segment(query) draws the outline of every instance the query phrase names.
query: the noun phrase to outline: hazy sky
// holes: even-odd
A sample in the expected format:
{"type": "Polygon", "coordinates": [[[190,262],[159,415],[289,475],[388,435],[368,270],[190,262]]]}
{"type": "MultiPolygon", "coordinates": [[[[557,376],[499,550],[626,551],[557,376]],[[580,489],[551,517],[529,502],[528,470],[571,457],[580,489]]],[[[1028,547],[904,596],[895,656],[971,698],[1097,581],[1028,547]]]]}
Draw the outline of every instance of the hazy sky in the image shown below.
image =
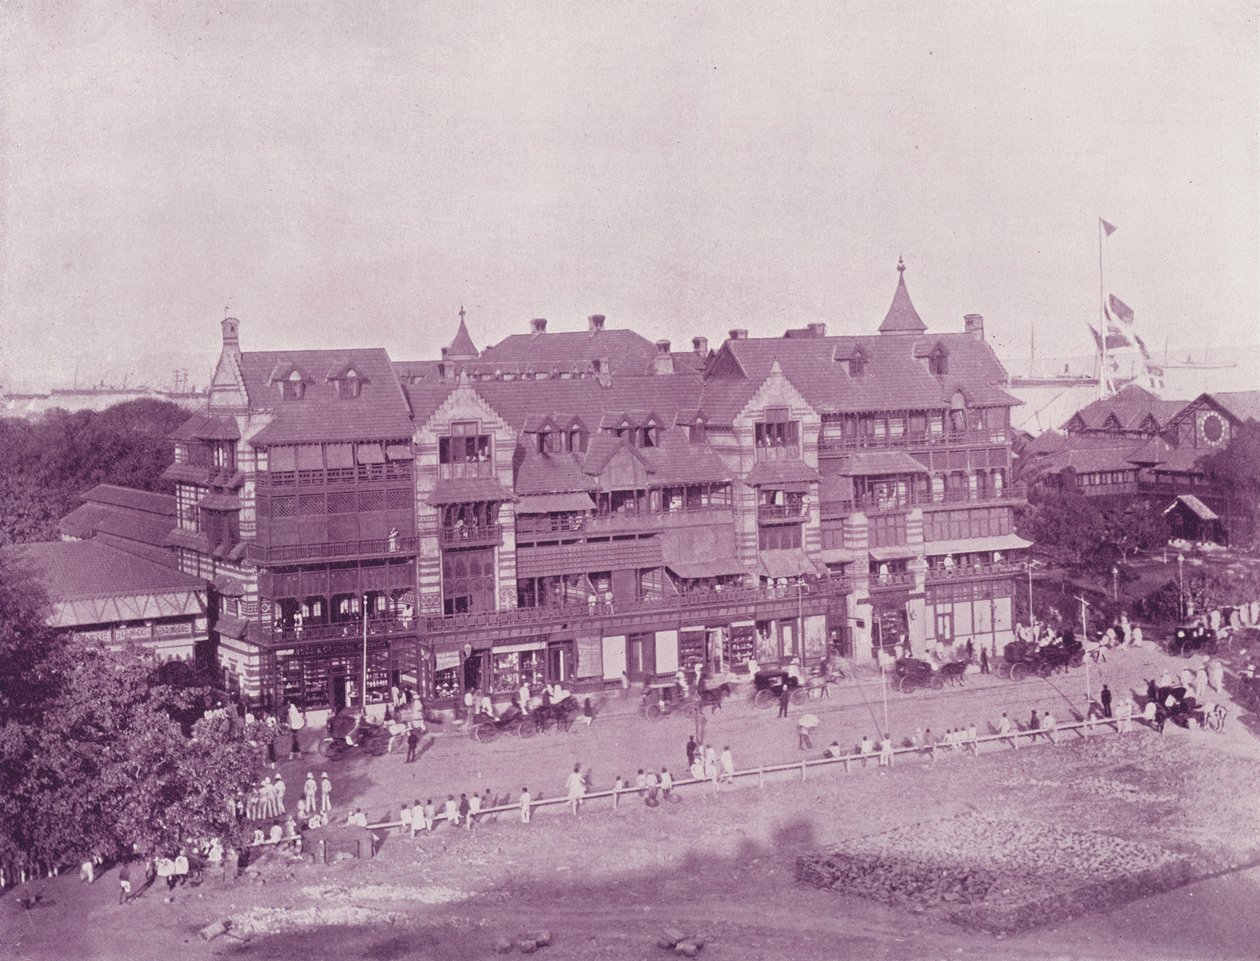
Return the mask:
{"type": "Polygon", "coordinates": [[[548,316],[552,330],[583,326],[590,312],[680,345],[739,326],[764,336],[819,319],[834,332],[872,331],[888,306],[902,253],[912,296],[930,328],[960,329],[963,313],[981,312],[999,349],[1025,356],[1034,325],[1039,353],[1085,353],[1098,302],[1097,215],[1120,227],[1108,246],[1108,286],[1135,308],[1152,346],[1260,341],[1257,118],[1258,32],[1256,2],[678,3],[136,3],[0,2],[5,41],[0,69],[0,253],[3,281],[0,356],[12,382],[54,381],[82,365],[161,364],[155,353],[192,356],[194,381],[205,382],[226,305],[241,319],[245,349],[383,343],[397,359],[434,355],[452,336],[461,300],[479,347],[548,316]]]}

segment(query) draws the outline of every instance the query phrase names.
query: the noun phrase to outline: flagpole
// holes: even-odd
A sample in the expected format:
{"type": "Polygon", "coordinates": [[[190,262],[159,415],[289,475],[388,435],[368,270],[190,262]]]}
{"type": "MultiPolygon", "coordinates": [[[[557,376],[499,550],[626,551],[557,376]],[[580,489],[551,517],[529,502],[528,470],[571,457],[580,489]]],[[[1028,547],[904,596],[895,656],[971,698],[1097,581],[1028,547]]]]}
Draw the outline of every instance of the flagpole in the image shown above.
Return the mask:
{"type": "Polygon", "coordinates": [[[1101,343],[1101,357],[1099,377],[1099,394],[1101,400],[1108,397],[1107,341],[1109,333],[1104,305],[1105,301],[1105,290],[1103,270],[1103,223],[1101,217],[1098,217],[1100,296],[1099,300],[1101,343]]]}

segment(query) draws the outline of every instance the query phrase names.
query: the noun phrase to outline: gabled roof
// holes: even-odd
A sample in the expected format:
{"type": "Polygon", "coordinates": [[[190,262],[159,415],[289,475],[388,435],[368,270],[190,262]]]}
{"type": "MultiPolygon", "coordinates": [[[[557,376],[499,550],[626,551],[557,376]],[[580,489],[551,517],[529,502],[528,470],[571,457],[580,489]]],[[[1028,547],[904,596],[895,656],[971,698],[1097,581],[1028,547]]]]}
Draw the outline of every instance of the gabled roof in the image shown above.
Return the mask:
{"type": "Polygon", "coordinates": [[[1112,397],[1095,400],[1079,410],[1063,426],[1075,430],[1104,430],[1110,428],[1130,431],[1141,430],[1149,417],[1161,430],[1188,405],[1184,400],[1163,400],[1137,385],[1128,385],[1112,397]]]}
{"type": "Polygon", "coordinates": [[[172,567],[164,566],[92,540],[46,542],[17,545],[6,549],[29,564],[35,571],[52,602],[81,598],[115,596],[133,596],[138,594],[205,590],[205,583],[172,567]]]}
{"type": "Polygon", "coordinates": [[[387,352],[379,347],[362,349],[242,352],[240,366],[251,410],[273,412],[273,420],[251,439],[254,444],[268,445],[363,439],[386,439],[411,437],[412,429],[410,410],[387,352]],[[339,398],[335,385],[321,378],[308,383],[303,400],[284,401],[274,383],[278,373],[281,380],[290,372],[326,371],[352,365],[365,381],[359,397],[352,399],[339,398]]]}
{"type": "Polygon", "coordinates": [[[61,519],[57,526],[59,532],[68,537],[84,540],[95,538],[129,553],[165,564],[171,559],[164,545],[170,532],[176,525],[174,496],[108,485],[99,485],[83,496],[85,502],[61,519]]]}
{"type": "Polygon", "coordinates": [[[1252,419],[1260,421],[1260,390],[1217,392],[1204,395],[1214,400],[1224,410],[1240,421],[1252,419]]]}
{"type": "Polygon", "coordinates": [[[579,455],[568,453],[547,454],[532,451],[526,451],[516,470],[514,490],[520,496],[581,491],[593,488],[593,482],[583,471],[577,459],[579,455]]]}
{"type": "Polygon", "coordinates": [[[460,322],[455,336],[447,349],[446,357],[451,360],[477,359],[479,353],[473,342],[464,320],[462,306],[460,322]]]}
{"type": "Polygon", "coordinates": [[[594,360],[608,360],[613,376],[650,374],[657,351],[654,343],[631,329],[604,329],[596,331],[575,331],[512,335],[484,350],[478,360],[480,365],[519,369],[530,367],[537,371],[547,371],[554,365],[570,367],[576,362],[587,368],[594,360]]]}
{"type": "Polygon", "coordinates": [[[905,264],[899,257],[897,269],[899,273],[898,283],[890,307],[878,329],[881,334],[922,334],[927,328],[911,301],[904,279],[905,264]]]}
{"type": "Polygon", "coordinates": [[[1215,521],[1221,518],[1205,504],[1196,495],[1184,494],[1179,496],[1162,512],[1166,515],[1182,504],[1203,521],[1215,521]]]}

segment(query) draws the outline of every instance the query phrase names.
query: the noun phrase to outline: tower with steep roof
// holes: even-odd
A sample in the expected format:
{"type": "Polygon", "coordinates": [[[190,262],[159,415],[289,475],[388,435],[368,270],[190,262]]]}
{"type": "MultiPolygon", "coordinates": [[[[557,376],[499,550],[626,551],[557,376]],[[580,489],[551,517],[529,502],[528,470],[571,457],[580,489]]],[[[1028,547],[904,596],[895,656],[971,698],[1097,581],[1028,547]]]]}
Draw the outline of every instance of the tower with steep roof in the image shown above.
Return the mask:
{"type": "Polygon", "coordinates": [[[881,334],[918,334],[926,331],[926,326],[912,303],[904,279],[905,266],[903,258],[899,257],[897,268],[899,275],[898,284],[891,304],[886,315],[878,329],[881,334]]]}
{"type": "Polygon", "coordinates": [[[448,360],[476,360],[479,353],[472,340],[465,323],[466,313],[462,303],[459,312],[460,320],[456,335],[448,347],[445,355],[448,360]]]}

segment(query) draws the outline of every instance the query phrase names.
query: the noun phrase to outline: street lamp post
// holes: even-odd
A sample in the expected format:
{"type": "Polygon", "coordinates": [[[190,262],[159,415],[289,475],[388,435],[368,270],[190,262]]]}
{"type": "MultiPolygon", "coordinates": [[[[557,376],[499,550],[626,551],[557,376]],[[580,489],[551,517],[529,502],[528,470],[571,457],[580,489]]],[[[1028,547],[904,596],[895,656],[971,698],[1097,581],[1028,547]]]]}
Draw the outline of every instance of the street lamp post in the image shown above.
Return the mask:
{"type": "MultiPolygon", "coordinates": [[[[1081,605],[1082,642],[1087,644],[1089,639],[1088,635],[1087,614],[1088,602],[1083,595],[1077,597],[1081,605]]],[[[1092,704],[1092,693],[1089,668],[1089,656],[1084,658],[1087,697],[1092,704]]]]}
{"type": "Polygon", "coordinates": [[[361,689],[361,704],[362,716],[366,720],[367,712],[367,684],[368,634],[368,609],[369,595],[365,594],[363,598],[363,631],[361,689]]]}
{"type": "Polygon", "coordinates": [[[1184,554],[1178,553],[1177,558],[1178,570],[1179,608],[1179,619],[1184,619],[1185,615],[1184,585],[1183,574],[1184,554]]]}
{"type": "Polygon", "coordinates": [[[1028,580],[1029,621],[1029,626],[1035,628],[1034,601],[1033,600],[1033,562],[1031,559],[1026,562],[1026,568],[1028,580]]]}

